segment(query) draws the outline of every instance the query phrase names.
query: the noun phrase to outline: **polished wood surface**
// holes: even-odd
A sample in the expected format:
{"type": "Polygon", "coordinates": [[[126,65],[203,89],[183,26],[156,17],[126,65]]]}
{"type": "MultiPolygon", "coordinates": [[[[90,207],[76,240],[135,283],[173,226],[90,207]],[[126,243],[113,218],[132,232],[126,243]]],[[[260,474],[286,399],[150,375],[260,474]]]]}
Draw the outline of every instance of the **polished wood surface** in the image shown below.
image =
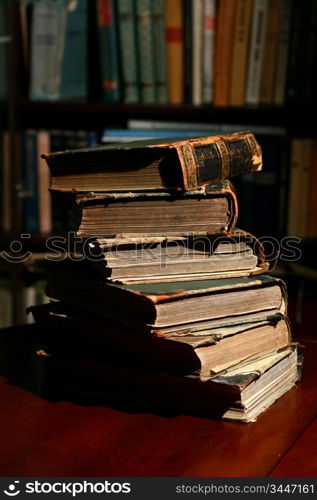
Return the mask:
{"type": "Polygon", "coordinates": [[[215,477],[266,476],[316,476],[317,472],[317,418],[317,341],[307,341],[304,356],[304,367],[302,381],[278,401],[252,424],[232,423],[183,415],[169,417],[155,414],[124,411],[112,407],[76,404],[68,401],[54,402],[45,400],[38,395],[40,375],[32,364],[31,348],[28,340],[32,333],[32,327],[25,327],[15,339],[15,332],[0,334],[1,351],[0,362],[0,426],[0,468],[2,476],[211,476],[215,477]]]}

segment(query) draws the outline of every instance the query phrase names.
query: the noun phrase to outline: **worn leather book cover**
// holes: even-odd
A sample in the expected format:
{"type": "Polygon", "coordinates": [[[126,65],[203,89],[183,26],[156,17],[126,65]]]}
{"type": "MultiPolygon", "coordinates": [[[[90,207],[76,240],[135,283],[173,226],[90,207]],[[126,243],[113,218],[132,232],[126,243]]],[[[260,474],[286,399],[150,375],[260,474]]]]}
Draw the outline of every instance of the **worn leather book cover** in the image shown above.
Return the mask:
{"type": "Polygon", "coordinates": [[[174,194],[167,192],[144,192],[132,191],[128,193],[124,192],[98,193],[85,193],[77,196],[76,200],[79,207],[79,228],[77,232],[77,236],[88,236],[121,237],[129,235],[176,235],[192,233],[209,234],[228,234],[235,226],[238,212],[236,196],[229,181],[222,181],[217,185],[203,187],[180,194],[174,194]]]}
{"type": "Polygon", "coordinates": [[[226,326],[199,331],[190,335],[172,334],[167,337],[151,336],[120,325],[96,315],[90,314],[61,302],[54,303],[31,307],[29,310],[41,328],[39,332],[38,345],[53,354],[60,356],[70,356],[80,359],[86,359],[121,365],[128,367],[139,367],[181,375],[193,374],[201,378],[208,377],[213,374],[222,374],[230,367],[248,359],[252,356],[262,356],[285,349],[291,340],[288,320],[281,314],[264,316],[260,321],[226,326]]]}
{"type": "Polygon", "coordinates": [[[219,135],[181,140],[162,140],[134,141],[129,143],[70,150],[43,155],[52,172],[52,188],[69,191],[105,191],[143,189],[159,189],[166,188],[187,191],[198,187],[217,183],[221,180],[238,175],[261,170],[262,166],[262,153],[261,148],[253,134],[249,132],[238,132],[233,134],[219,135]]]}

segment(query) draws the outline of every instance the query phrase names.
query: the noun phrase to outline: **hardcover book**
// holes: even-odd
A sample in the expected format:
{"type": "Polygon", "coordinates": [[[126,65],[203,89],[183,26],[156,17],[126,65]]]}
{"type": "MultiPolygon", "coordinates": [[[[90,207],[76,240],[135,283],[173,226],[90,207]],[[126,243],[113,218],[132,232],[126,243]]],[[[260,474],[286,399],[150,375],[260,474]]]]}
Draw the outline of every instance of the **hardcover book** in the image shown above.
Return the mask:
{"type": "Polygon", "coordinates": [[[229,181],[222,181],[219,184],[189,191],[180,195],[176,195],[166,192],[117,192],[93,194],[88,193],[77,196],[76,201],[79,207],[79,223],[78,236],[103,236],[108,237],[134,235],[160,235],[185,234],[195,232],[199,234],[226,234],[235,226],[237,215],[237,201],[229,181]]]}
{"type": "Polygon", "coordinates": [[[237,230],[232,235],[223,237],[198,236],[170,237],[166,236],[110,239],[104,238],[97,238],[90,242],[90,249],[93,262],[105,278],[113,281],[125,283],[134,282],[155,282],[232,277],[262,273],[268,270],[269,264],[265,262],[263,249],[259,241],[251,236],[237,230]]]}
{"type": "Polygon", "coordinates": [[[96,315],[86,313],[62,302],[53,303],[32,307],[28,309],[41,327],[39,334],[38,344],[54,355],[75,357],[75,358],[133,367],[140,367],[180,375],[195,375],[202,379],[219,373],[254,356],[266,355],[284,350],[290,342],[290,334],[288,322],[283,315],[275,315],[252,322],[207,329],[189,334],[171,334],[166,337],[150,336],[119,325],[96,315]]]}
{"type": "Polygon", "coordinates": [[[166,188],[186,191],[210,184],[215,184],[221,180],[245,173],[262,170],[262,154],[260,146],[251,132],[238,132],[237,133],[182,140],[162,140],[136,141],[125,144],[111,145],[76,150],[71,150],[44,155],[52,174],[52,188],[71,191],[100,191],[161,189],[166,188]]]}
{"type": "Polygon", "coordinates": [[[61,262],[46,262],[46,269],[48,276],[46,295],[83,309],[109,318],[138,330],[163,335],[174,334],[178,332],[182,335],[191,331],[226,325],[230,322],[236,324],[276,314],[285,312],[286,290],[282,281],[267,275],[234,278],[135,284],[120,284],[109,282],[101,278],[99,273],[91,264],[84,261],[68,261],[61,262]]]}
{"type": "Polygon", "coordinates": [[[302,355],[300,346],[291,345],[284,351],[267,356],[251,358],[248,363],[239,364],[218,377],[214,376],[205,381],[196,380],[188,377],[177,377],[167,373],[105,364],[96,362],[76,360],[72,357],[64,358],[51,355],[43,350],[38,352],[45,365],[44,391],[47,397],[57,400],[64,398],[82,402],[87,400],[96,404],[117,405],[131,411],[162,412],[166,414],[185,414],[243,422],[253,422],[277,400],[297,383],[301,375],[302,355]]]}

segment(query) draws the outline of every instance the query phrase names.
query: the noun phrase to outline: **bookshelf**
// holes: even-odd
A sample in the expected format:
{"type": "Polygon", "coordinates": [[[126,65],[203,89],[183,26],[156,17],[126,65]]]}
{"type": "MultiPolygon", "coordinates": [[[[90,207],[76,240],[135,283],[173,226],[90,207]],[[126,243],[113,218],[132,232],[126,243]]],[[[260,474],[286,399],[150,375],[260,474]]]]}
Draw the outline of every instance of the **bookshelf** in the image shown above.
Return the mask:
{"type": "MultiPolygon", "coordinates": [[[[13,41],[9,44],[8,87],[7,99],[0,100],[0,114],[4,117],[2,130],[8,130],[13,138],[26,129],[34,129],[87,131],[94,130],[100,136],[105,127],[125,127],[129,119],[176,121],[190,124],[196,122],[241,125],[241,129],[253,125],[285,128],[287,141],[291,141],[292,137],[309,137],[316,138],[316,132],[311,125],[315,120],[316,102],[300,99],[285,103],[281,106],[269,104],[241,106],[215,106],[211,103],[196,105],[189,103],[174,104],[170,103],[142,103],[106,102],[102,100],[99,60],[95,49],[97,41],[96,0],[88,3],[89,24],[88,29],[89,47],[93,49],[89,51],[88,69],[92,76],[88,82],[87,99],[68,99],[49,101],[29,99],[29,78],[28,63],[23,55],[24,39],[25,34],[21,29],[20,4],[18,0],[7,1],[9,17],[9,31],[13,41]]],[[[22,220],[23,213],[21,191],[23,196],[21,157],[21,152],[16,142],[11,141],[10,152],[10,188],[11,230],[1,235],[3,249],[24,230],[22,220]]],[[[23,286],[20,267],[12,266],[13,315],[16,322],[21,322],[22,317],[20,313],[21,293],[23,286]]],[[[43,252],[46,237],[35,232],[25,245],[33,252],[43,252]]],[[[310,34],[309,52],[307,62],[312,68],[316,57],[316,36],[310,34]]],[[[184,19],[183,36],[186,44],[188,20],[184,19]]],[[[294,43],[290,43],[288,48],[290,52],[289,59],[298,48],[294,47],[294,43]]],[[[298,22],[298,27],[303,31],[303,17],[298,22]]],[[[182,0],[183,4],[188,6],[190,2],[182,0]]],[[[305,73],[310,74],[309,65],[305,73]]],[[[31,11],[32,5],[26,7],[31,11]]]]}

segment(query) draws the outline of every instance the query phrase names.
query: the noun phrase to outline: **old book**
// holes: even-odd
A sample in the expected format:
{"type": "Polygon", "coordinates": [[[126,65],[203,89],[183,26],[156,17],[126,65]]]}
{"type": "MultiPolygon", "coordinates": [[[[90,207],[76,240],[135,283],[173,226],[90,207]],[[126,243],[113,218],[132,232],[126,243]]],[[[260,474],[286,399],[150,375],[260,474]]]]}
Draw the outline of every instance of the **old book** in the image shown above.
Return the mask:
{"type": "Polygon", "coordinates": [[[155,66],[155,81],[157,89],[157,102],[161,104],[166,104],[168,100],[167,78],[166,47],[165,18],[165,12],[164,10],[165,4],[164,0],[153,0],[154,29],[154,40],[155,66]]]}
{"type": "Polygon", "coordinates": [[[167,52],[167,68],[168,98],[170,104],[181,104],[184,100],[184,52],[183,29],[184,25],[183,12],[183,5],[182,0],[166,0],[165,5],[165,18],[166,30],[167,52]]]}
{"type": "Polygon", "coordinates": [[[203,67],[203,51],[204,47],[203,43],[204,31],[204,4],[203,0],[197,0],[192,3],[192,62],[193,66],[192,71],[192,101],[194,105],[202,105],[203,67]]]}
{"type": "Polygon", "coordinates": [[[236,8],[236,0],[220,0],[217,16],[216,38],[215,55],[215,74],[214,89],[213,104],[216,106],[228,106],[230,97],[230,77],[231,73],[234,35],[235,12],[236,8]]]}
{"type": "Polygon", "coordinates": [[[43,350],[37,351],[45,366],[45,374],[43,390],[46,397],[56,399],[69,399],[77,401],[119,406],[131,411],[152,411],[168,414],[186,414],[244,422],[253,422],[279,398],[294,386],[301,376],[302,360],[302,348],[293,344],[281,352],[268,356],[251,358],[248,363],[242,363],[219,377],[212,377],[205,381],[171,375],[167,373],[105,364],[50,355],[43,350]]]}
{"type": "Polygon", "coordinates": [[[136,5],[135,0],[117,0],[119,36],[120,57],[122,72],[122,79],[123,99],[125,103],[134,103],[139,102],[140,98],[139,73],[139,63],[137,47],[136,26],[136,5]]]}
{"type": "Polygon", "coordinates": [[[67,9],[65,2],[56,2],[52,0],[44,1],[42,0],[33,4],[31,34],[31,63],[30,86],[30,99],[35,100],[57,100],[60,96],[60,91],[62,71],[62,64],[66,29],[67,9]]]}
{"type": "Polygon", "coordinates": [[[96,266],[105,278],[124,283],[135,282],[156,282],[213,278],[236,277],[246,275],[263,273],[268,270],[269,265],[264,259],[264,252],[260,242],[250,235],[243,234],[243,232],[235,231],[233,235],[222,237],[197,236],[179,237],[150,237],[146,238],[142,236],[138,238],[115,239],[97,238],[89,243],[89,247],[85,246],[85,254],[96,266]]]}
{"type": "Polygon", "coordinates": [[[113,0],[97,0],[97,16],[98,34],[99,54],[101,71],[102,89],[102,95],[104,100],[108,102],[118,102],[121,97],[121,78],[119,64],[119,47],[117,17],[117,3],[113,0]]]}
{"type": "Polygon", "coordinates": [[[77,195],[76,201],[79,207],[79,226],[77,236],[103,236],[108,237],[134,235],[147,235],[151,234],[162,235],[183,234],[195,232],[202,234],[224,234],[230,231],[235,226],[237,215],[237,201],[229,181],[222,181],[218,185],[201,188],[184,193],[180,196],[171,194],[167,192],[133,192],[125,193],[119,192],[77,195]]]}
{"type": "Polygon", "coordinates": [[[206,328],[226,325],[230,320],[236,324],[254,319],[263,318],[263,314],[285,313],[286,294],[284,282],[267,275],[234,278],[135,284],[136,283],[120,284],[109,282],[101,278],[100,273],[88,262],[66,260],[58,263],[50,262],[45,263],[48,277],[47,296],[60,300],[94,313],[110,318],[139,330],[149,332],[159,332],[163,335],[179,332],[183,335],[194,330],[201,330],[206,328]]]}
{"type": "Polygon", "coordinates": [[[52,188],[73,191],[105,191],[166,188],[184,190],[194,189],[200,186],[216,183],[220,180],[244,173],[262,170],[262,154],[261,149],[253,134],[248,132],[237,132],[237,133],[182,140],[133,141],[127,144],[100,146],[100,147],[66,151],[43,155],[47,162],[52,174],[52,188]]]}
{"type": "Polygon", "coordinates": [[[156,61],[154,48],[155,44],[154,19],[154,6],[152,0],[136,0],[136,21],[137,45],[139,64],[140,97],[142,103],[151,104],[155,103],[157,99],[156,75],[156,61]]]}
{"type": "Polygon", "coordinates": [[[281,23],[278,37],[276,61],[273,90],[273,101],[275,105],[282,106],[285,101],[285,90],[287,70],[288,53],[290,41],[291,14],[292,10],[293,0],[283,0],[281,18],[281,23]]]}
{"type": "Polygon", "coordinates": [[[203,61],[202,84],[202,99],[203,103],[212,103],[214,83],[214,63],[215,41],[216,15],[216,0],[204,0],[204,13],[203,36],[203,61]]]}
{"type": "Polygon", "coordinates": [[[312,159],[310,175],[308,193],[307,228],[307,237],[312,237],[310,236],[317,237],[317,205],[316,201],[317,197],[317,160],[317,141],[314,139],[312,146],[312,159]]]}
{"type": "Polygon", "coordinates": [[[253,4],[252,0],[238,0],[236,9],[235,18],[234,33],[233,48],[230,87],[230,91],[229,104],[232,106],[242,107],[245,103],[246,73],[247,73],[247,60],[249,44],[252,8],[253,4]]]}
{"type": "Polygon", "coordinates": [[[279,38],[279,33],[281,26],[282,4],[282,0],[269,0],[264,48],[262,71],[260,87],[260,103],[268,105],[273,104],[273,95],[274,75],[277,62],[277,50],[279,38]]]}
{"type": "MultiPolygon", "coordinates": [[[[47,168],[43,159],[37,154],[37,167],[38,189],[38,198],[39,220],[39,230],[41,234],[51,233],[52,229],[52,199],[51,194],[49,191],[49,187],[51,182],[50,173],[47,168]]],[[[44,153],[50,153],[50,133],[44,129],[37,132],[37,151],[44,153]]]]}
{"type": "Polygon", "coordinates": [[[120,365],[128,367],[139,367],[181,375],[195,375],[201,378],[222,372],[230,367],[248,359],[252,356],[261,356],[285,349],[290,341],[290,333],[287,320],[281,315],[263,316],[262,320],[236,325],[229,324],[219,328],[212,328],[189,335],[175,335],[171,334],[167,337],[151,336],[119,325],[96,315],[88,314],[81,310],[70,306],[62,302],[54,302],[27,309],[41,326],[37,343],[41,347],[56,355],[120,365]]]}
{"type": "Polygon", "coordinates": [[[253,13],[252,13],[250,42],[247,67],[248,67],[246,87],[246,95],[245,100],[247,105],[258,105],[260,100],[260,89],[265,41],[265,35],[267,22],[268,0],[254,0],[253,13]]]}
{"type": "Polygon", "coordinates": [[[61,73],[61,78],[60,99],[86,99],[88,91],[88,0],[79,0],[69,4],[67,15],[64,52],[61,73]]]}

